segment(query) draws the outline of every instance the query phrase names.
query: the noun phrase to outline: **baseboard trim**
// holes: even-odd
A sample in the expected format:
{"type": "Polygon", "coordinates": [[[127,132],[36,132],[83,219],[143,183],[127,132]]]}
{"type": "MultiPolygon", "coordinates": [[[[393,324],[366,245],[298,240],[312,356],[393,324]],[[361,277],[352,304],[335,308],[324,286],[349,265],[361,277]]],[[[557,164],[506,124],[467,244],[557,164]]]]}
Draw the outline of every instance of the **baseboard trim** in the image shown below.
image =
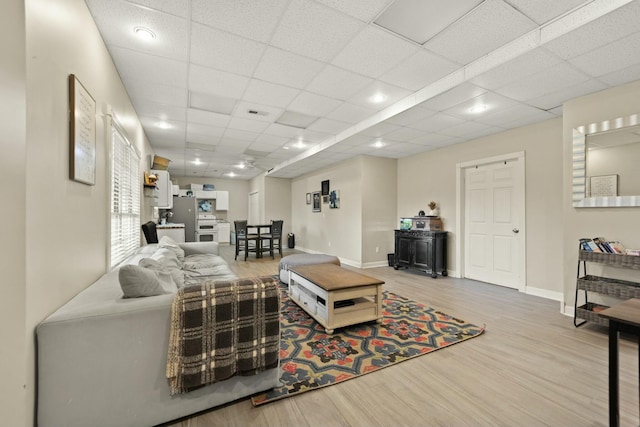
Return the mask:
{"type": "Polygon", "coordinates": [[[548,299],[563,302],[563,293],[544,289],[527,286],[525,289],[526,294],[540,297],[548,299]]]}

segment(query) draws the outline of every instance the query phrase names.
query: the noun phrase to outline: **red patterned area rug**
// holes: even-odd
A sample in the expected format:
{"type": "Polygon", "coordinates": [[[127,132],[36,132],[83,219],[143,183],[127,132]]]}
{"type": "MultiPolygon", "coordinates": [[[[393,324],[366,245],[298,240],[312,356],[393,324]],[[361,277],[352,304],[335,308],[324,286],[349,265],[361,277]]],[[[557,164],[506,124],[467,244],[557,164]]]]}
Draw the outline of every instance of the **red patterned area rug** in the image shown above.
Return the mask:
{"type": "Polygon", "coordinates": [[[251,401],[255,406],[338,383],[444,348],[480,335],[485,329],[387,291],[383,291],[383,323],[371,322],[338,329],[331,335],[326,334],[324,328],[288,298],[286,285],[281,285],[282,308],[281,313],[281,386],[253,396],[251,401]]]}

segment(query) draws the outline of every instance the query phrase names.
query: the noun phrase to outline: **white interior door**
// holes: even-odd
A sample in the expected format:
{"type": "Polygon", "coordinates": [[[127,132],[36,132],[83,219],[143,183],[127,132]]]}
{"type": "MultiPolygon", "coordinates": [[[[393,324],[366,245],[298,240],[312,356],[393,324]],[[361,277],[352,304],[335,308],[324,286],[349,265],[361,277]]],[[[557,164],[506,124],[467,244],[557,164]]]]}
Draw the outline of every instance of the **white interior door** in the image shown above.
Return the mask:
{"type": "Polygon", "coordinates": [[[464,172],[465,202],[465,258],[464,277],[503,286],[523,290],[524,266],[523,260],[524,222],[524,159],[513,159],[466,168],[464,172]]]}

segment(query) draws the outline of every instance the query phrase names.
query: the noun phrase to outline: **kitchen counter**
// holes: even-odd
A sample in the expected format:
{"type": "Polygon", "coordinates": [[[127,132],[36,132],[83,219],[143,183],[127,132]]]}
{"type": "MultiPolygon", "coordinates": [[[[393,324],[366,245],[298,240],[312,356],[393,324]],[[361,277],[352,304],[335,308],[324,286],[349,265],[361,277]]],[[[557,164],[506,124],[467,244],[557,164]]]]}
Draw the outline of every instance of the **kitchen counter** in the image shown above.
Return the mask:
{"type": "Polygon", "coordinates": [[[183,223],[167,223],[163,225],[158,224],[156,225],[156,229],[176,229],[185,228],[185,224],[183,223]]]}
{"type": "Polygon", "coordinates": [[[185,223],[168,223],[163,225],[157,225],[156,230],[159,241],[163,236],[167,236],[179,243],[185,242],[185,223]]]}

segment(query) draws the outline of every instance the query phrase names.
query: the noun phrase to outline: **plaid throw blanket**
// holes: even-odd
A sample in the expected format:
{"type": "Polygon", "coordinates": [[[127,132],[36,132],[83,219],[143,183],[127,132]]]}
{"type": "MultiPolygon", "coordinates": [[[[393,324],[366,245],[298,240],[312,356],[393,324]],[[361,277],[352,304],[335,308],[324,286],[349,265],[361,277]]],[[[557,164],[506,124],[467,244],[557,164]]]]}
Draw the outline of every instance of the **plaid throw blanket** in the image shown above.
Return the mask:
{"type": "Polygon", "coordinates": [[[254,375],[265,370],[277,367],[279,362],[279,297],[277,280],[269,276],[218,282],[208,280],[196,285],[186,286],[179,290],[173,302],[166,375],[170,382],[171,395],[187,392],[209,384],[227,379],[235,375],[254,375]]]}

